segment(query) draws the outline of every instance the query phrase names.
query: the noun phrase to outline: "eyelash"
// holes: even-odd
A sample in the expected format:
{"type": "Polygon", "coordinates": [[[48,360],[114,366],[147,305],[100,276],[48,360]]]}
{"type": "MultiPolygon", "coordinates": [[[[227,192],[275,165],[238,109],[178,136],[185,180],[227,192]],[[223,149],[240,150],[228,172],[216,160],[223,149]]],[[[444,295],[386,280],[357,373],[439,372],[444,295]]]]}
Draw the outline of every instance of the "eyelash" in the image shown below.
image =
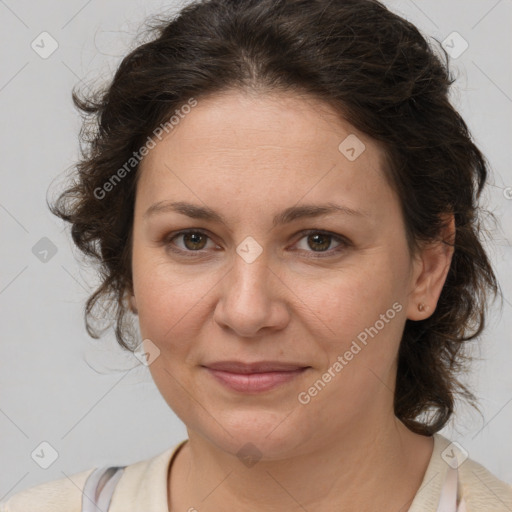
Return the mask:
{"type": "MultiPolygon", "coordinates": [[[[331,257],[339,253],[352,244],[345,238],[330,232],[320,230],[311,229],[299,232],[300,237],[296,243],[306,236],[313,234],[318,234],[329,237],[340,244],[338,247],[324,251],[304,251],[308,253],[313,253],[313,255],[306,257],[315,259],[320,258],[331,257]]],[[[210,241],[211,239],[206,232],[200,229],[187,229],[172,234],[166,237],[163,242],[167,249],[175,253],[180,255],[191,254],[185,257],[193,257],[204,256],[204,249],[195,251],[177,248],[172,243],[175,239],[187,234],[200,234],[207,237],[210,241]]]]}

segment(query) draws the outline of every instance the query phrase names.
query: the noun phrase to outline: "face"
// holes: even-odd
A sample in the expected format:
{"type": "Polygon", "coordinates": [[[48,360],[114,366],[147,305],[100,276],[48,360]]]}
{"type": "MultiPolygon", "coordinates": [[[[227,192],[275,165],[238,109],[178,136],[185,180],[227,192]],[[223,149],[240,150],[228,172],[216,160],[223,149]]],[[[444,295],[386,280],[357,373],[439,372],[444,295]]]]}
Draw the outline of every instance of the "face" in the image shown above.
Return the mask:
{"type": "Polygon", "coordinates": [[[197,100],[198,104],[151,150],[142,163],[137,187],[133,233],[133,304],[137,308],[142,338],[161,352],[148,368],[163,397],[186,425],[190,435],[195,435],[232,454],[250,441],[269,459],[314,449],[389,417],[392,405],[397,353],[420,268],[409,253],[399,200],[383,175],[384,153],[375,142],[338,117],[327,106],[315,100],[289,94],[250,96],[239,91],[197,100]]]}

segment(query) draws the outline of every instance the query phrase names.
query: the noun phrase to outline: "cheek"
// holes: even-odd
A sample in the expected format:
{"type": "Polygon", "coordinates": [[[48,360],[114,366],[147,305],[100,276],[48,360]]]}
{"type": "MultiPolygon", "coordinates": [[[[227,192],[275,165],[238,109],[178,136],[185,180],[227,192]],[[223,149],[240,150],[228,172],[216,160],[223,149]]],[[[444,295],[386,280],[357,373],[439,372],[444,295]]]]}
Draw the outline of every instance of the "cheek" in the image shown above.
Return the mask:
{"type": "Polygon", "coordinates": [[[203,286],[204,282],[197,283],[194,279],[168,279],[161,281],[155,278],[139,288],[138,303],[138,315],[141,333],[144,337],[155,340],[157,344],[167,343],[175,339],[185,342],[187,338],[191,338],[200,330],[200,323],[197,316],[203,316],[204,304],[201,300],[205,292],[203,286]]]}
{"type": "Polygon", "coordinates": [[[339,333],[347,333],[362,328],[371,321],[372,323],[377,319],[379,314],[385,312],[397,298],[397,292],[391,280],[380,274],[355,265],[350,268],[345,268],[341,271],[332,272],[328,278],[302,280],[298,278],[293,278],[293,287],[298,297],[302,299],[305,309],[322,321],[328,332],[334,337],[339,333]]]}
{"type": "MultiPolygon", "coordinates": [[[[311,325],[317,325],[318,329],[312,333],[332,364],[339,355],[343,356],[350,349],[358,354],[348,354],[352,366],[357,367],[352,361],[358,361],[360,365],[373,368],[381,373],[394,362],[405,320],[405,312],[404,299],[406,291],[405,281],[395,267],[401,262],[392,264],[392,260],[381,256],[380,261],[373,259],[366,264],[361,260],[358,265],[333,274],[328,280],[302,282],[301,288],[296,294],[306,298],[304,312],[311,320],[311,325]]],[[[301,281],[295,280],[296,285],[301,281]]]]}
{"type": "Polygon", "coordinates": [[[184,334],[191,337],[198,323],[193,321],[201,310],[202,304],[201,299],[214,284],[212,276],[205,273],[193,276],[191,267],[185,268],[171,265],[160,256],[153,254],[149,251],[134,251],[133,260],[133,271],[134,289],[137,303],[138,317],[141,333],[144,338],[154,339],[156,344],[160,344],[179,335],[181,340],[184,334]]]}

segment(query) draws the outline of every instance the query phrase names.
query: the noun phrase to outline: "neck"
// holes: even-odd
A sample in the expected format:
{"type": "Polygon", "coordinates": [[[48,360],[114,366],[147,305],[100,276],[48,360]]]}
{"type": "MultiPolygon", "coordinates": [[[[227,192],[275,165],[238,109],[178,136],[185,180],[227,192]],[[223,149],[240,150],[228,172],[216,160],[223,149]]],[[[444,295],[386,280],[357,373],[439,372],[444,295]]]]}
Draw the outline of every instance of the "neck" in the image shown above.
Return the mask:
{"type": "Polygon", "coordinates": [[[361,512],[375,510],[376,503],[383,509],[406,512],[420,486],[432,454],[434,438],[413,434],[394,416],[385,427],[377,422],[369,422],[368,426],[355,428],[351,435],[344,434],[326,444],[317,439],[314,449],[286,459],[274,460],[261,460],[249,468],[234,455],[227,453],[193,431],[189,431],[189,440],[175,458],[172,468],[172,478],[169,484],[169,510],[201,510],[230,512],[248,510],[271,512],[286,510],[357,510],[361,512]]]}

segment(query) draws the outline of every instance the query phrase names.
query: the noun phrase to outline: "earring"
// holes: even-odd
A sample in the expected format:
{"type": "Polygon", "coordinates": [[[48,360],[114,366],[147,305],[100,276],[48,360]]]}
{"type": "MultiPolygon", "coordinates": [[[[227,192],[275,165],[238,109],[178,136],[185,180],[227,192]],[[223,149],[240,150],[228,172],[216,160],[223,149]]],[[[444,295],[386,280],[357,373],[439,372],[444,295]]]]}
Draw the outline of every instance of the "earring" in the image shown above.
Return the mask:
{"type": "Polygon", "coordinates": [[[418,306],[417,305],[419,311],[422,312],[425,310],[425,304],[423,303],[419,303],[418,306]]]}

